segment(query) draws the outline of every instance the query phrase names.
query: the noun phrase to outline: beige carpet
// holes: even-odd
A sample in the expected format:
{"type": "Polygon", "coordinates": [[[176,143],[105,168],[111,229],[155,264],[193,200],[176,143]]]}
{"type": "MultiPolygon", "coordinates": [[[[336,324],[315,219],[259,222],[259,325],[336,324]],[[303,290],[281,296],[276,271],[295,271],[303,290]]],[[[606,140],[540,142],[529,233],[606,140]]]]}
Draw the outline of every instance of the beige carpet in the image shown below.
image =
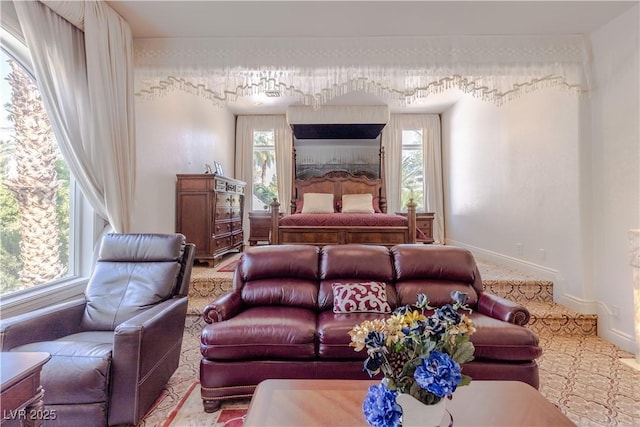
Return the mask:
{"type": "MultiPolygon", "coordinates": [[[[539,335],[544,354],[539,360],[541,386],[539,391],[580,427],[605,427],[614,426],[629,427],[640,426],[640,372],[619,362],[619,358],[630,358],[634,356],[592,334],[582,334],[568,335],[544,329],[539,335]]],[[[181,363],[156,405],[139,425],[149,427],[222,426],[217,424],[220,413],[207,414],[203,411],[197,387],[182,404],[179,411],[174,411],[189,389],[199,377],[199,335],[204,323],[196,314],[187,317],[181,363]],[[172,423],[165,423],[171,417],[172,423]]],[[[211,270],[199,270],[192,279],[196,284],[195,289],[205,282],[209,284],[200,286],[201,298],[196,307],[213,298],[205,286],[216,288],[215,292],[223,292],[230,287],[232,273],[217,273],[211,270]],[[215,281],[204,278],[215,275],[215,281]]],[[[487,264],[479,263],[482,275],[487,280],[525,281],[531,279],[513,271],[508,272],[487,264]]],[[[247,406],[247,399],[224,404],[222,409],[247,406]]],[[[539,286],[539,292],[543,294],[548,292],[547,286],[539,286]]],[[[226,264],[226,259],[220,265],[226,264]]]]}

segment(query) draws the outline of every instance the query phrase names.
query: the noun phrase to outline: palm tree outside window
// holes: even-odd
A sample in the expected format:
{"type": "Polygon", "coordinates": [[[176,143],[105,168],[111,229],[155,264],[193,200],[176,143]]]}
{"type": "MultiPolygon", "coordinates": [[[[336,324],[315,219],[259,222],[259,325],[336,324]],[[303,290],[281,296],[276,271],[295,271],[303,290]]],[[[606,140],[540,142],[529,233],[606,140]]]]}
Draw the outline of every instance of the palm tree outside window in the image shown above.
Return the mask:
{"type": "Polygon", "coordinates": [[[278,198],[275,147],[275,133],[274,129],[268,129],[266,130],[254,130],[253,135],[253,179],[252,210],[266,210],[274,198],[278,198]]]}
{"type": "Polygon", "coordinates": [[[401,205],[404,211],[410,199],[412,198],[417,205],[417,211],[424,211],[424,186],[423,147],[423,129],[402,129],[402,136],[401,185],[401,205]]]}
{"type": "Polygon", "coordinates": [[[0,119],[0,173],[2,177],[0,188],[0,295],[28,289],[69,276],[73,272],[69,267],[70,258],[71,180],[69,170],[61,155],[34,79],[6,50],[0,48],[0,100],[3,110],[0,119]]]}

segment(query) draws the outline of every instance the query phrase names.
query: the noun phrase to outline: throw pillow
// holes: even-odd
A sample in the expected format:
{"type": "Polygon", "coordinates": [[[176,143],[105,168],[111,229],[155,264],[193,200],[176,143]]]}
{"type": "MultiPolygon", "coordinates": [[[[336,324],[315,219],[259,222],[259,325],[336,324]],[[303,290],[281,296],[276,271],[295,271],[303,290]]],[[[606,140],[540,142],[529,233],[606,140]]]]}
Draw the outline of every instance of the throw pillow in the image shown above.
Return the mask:
{"type": "Polygon", "coordinates": [[[346,194],[342,196],[342,213],[374,213],[373,204],[373,198],[372,194],[346,194]]]}
{"type": "Polygon", "coordinates": [[[333,194],[327,193],[304,193],[302,213],[334,213],[333,198],[333,194]]]}
{"type": "Polygon", "coordinates": [[[333,307],[333,313],[356,313],[361,312],[386,313],[390,313],[391,309],[387,300],[385,283],[372,281],[371,282],[355,283],[336,283],[332,284],[333,298],[334,302],[333,307]]]}

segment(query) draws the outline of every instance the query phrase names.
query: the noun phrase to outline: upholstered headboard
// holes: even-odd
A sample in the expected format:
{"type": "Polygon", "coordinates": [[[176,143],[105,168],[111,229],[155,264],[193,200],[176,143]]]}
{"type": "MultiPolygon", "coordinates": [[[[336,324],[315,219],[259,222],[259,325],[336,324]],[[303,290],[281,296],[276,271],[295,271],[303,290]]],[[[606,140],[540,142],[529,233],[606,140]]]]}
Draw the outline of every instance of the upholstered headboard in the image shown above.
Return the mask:
{"type": "Polygon", "coordinates": [[[355,176],[347,172],[339,171],[333,171],[319,177],[315,177],[307,179],[299,179],[295,180],[295,192],[292,196],[292,212],[295,211],[295,201],[303,199],[304,193],[332,193],[334,196],[334,205],[340,202],[343,194],[365,194],[370,193],[375,198],[379,198],[379,204],[381,212],[386,213],[386,201],[382,187],[382,179],[372,179],[362,176],[355,176]]]}

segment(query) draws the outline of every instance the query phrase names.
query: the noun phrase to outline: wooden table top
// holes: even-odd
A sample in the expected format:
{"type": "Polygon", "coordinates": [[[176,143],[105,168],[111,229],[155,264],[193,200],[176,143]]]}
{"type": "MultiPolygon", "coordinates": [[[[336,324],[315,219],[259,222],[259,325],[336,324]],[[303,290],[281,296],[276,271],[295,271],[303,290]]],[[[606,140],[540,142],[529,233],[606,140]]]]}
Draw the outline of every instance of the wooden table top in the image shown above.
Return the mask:
{"type": "Polygon", "coordinates": [[[49,353],[43,352],[0,352],[0,388],[5,389],[13,385],[32,372],[46,363],[51,357],[49,353]]]}
{"type": "MultiPolygon", "coordinates": [[[[380,382],[365,380],[267,380],[259,384],[254,394],[243,427],[269,426],[280,427],[333,426],[364,427],[368,425],[363,414],[362,405],[369,386],[380,382]]],[[[547,400],[535,389],[526,383],[513,381],[472,381],[470,385],[458,388],[454,394],[452,400],[447,401],[447,409],[453,417],[453,425],[457,427],[466,426],[531,426],[576,426],[557,407],[547,400]]]]}

